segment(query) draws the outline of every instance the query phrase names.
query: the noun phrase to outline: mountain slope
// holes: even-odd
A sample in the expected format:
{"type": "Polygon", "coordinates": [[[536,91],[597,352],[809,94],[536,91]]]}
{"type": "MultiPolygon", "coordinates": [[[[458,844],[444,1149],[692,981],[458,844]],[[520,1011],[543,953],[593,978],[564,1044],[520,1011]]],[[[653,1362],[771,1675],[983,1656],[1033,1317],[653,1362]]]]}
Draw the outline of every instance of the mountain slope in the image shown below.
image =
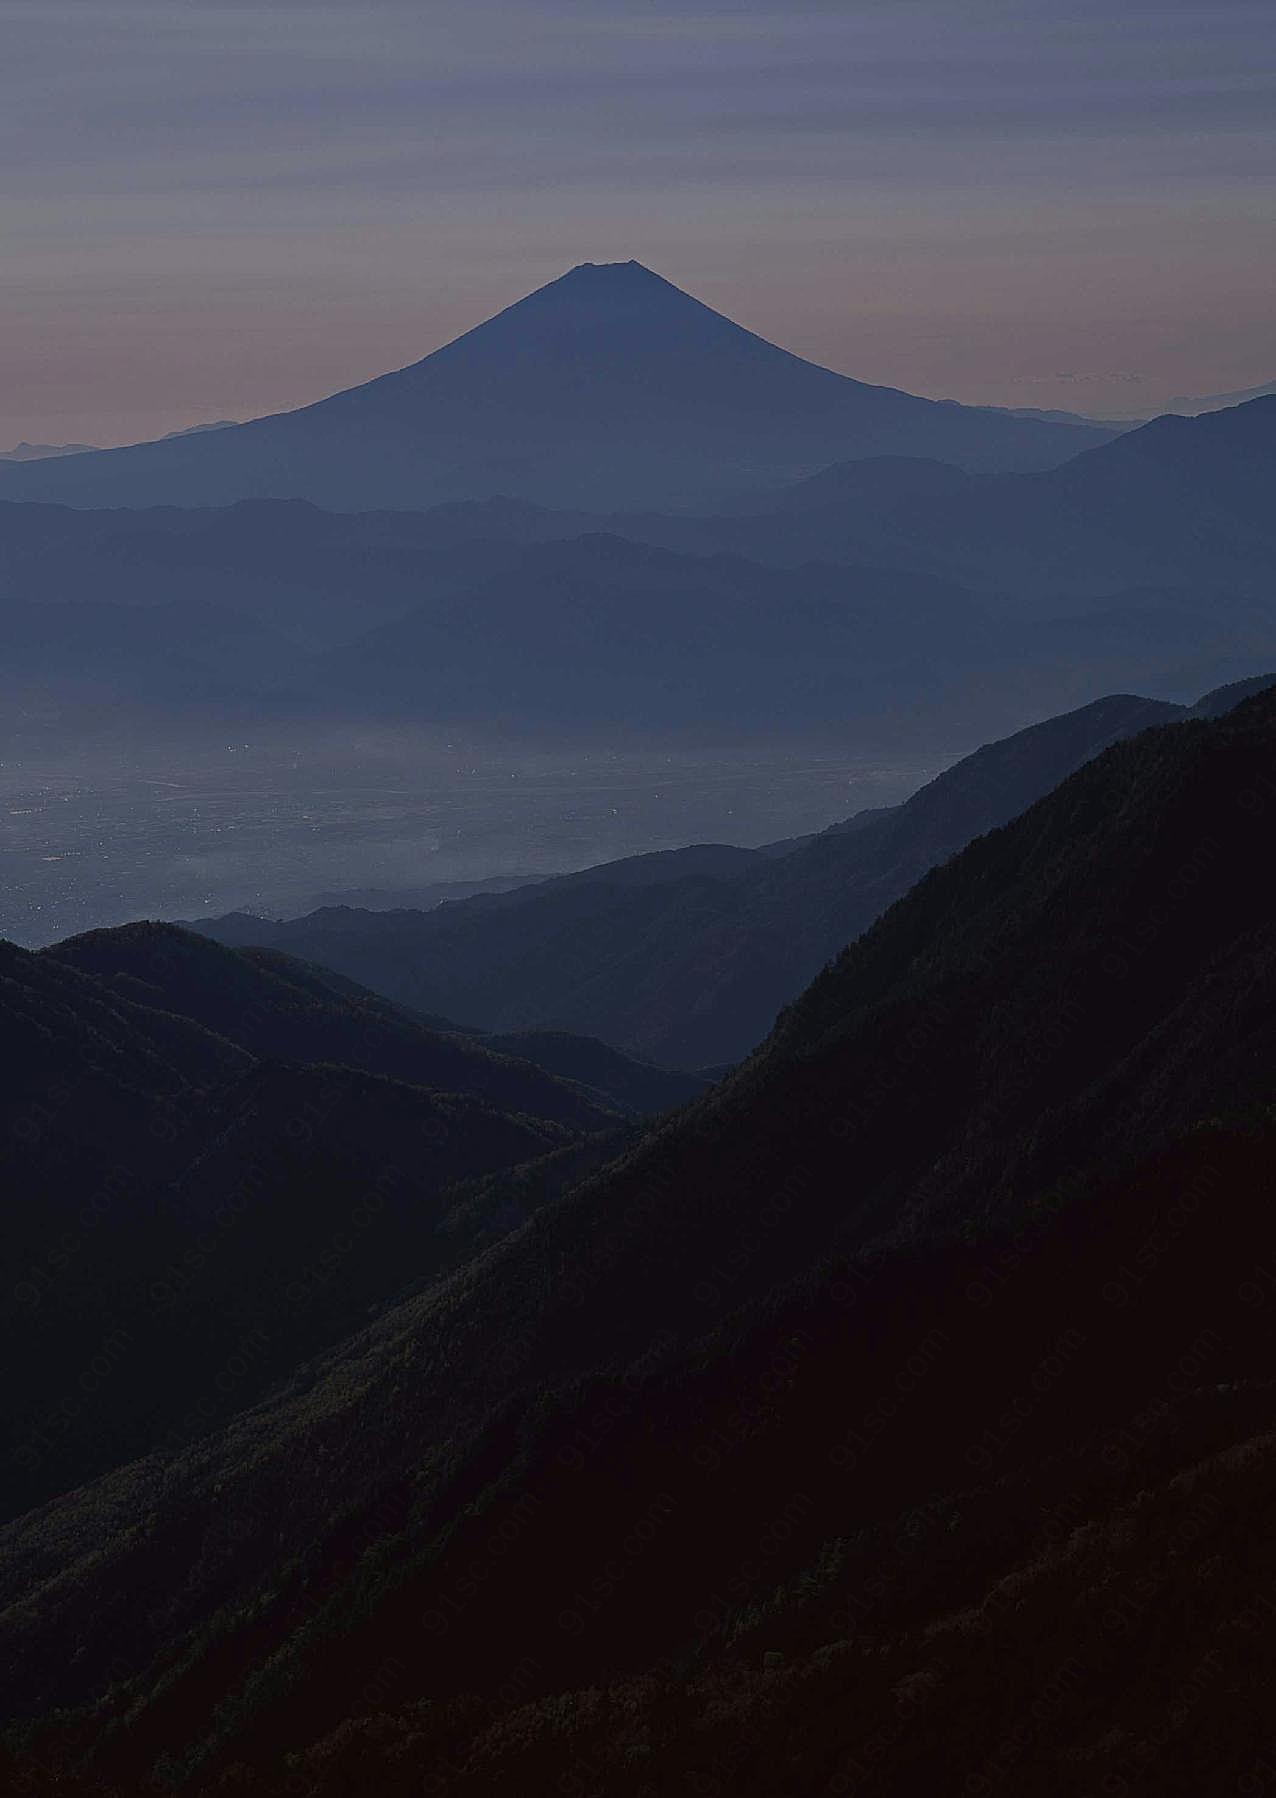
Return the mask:
{"type": "Polygon", "coordinates": [[[1202,696],[1191,710],[1206,718],[1223,716],[1244,700],[1276,686],[1276,673],[1269,673],[1229,683],[1202,696]]]}
{"type": "Polygon", "coordinates": [[[1264,694],[1221,720],[1178,723],[1115,745],[1014,821],[933,872],[818,979],[736,1077],[435,1289],[382,1318],[279,1397],[178,1458],[142,1462],[5,1532],[0,1642],[14,1711],[83,1705],[26,1735],[18,1767],[53,1766],[82,1746],[114,1781],[191,1778],[194,1790],[376,1792],[554,1790],[791,1792],[980,1790],[1012,1769],[1018,1790],[1064,1797],[1144,1778],[1167,1794],[1238,1789],[1257,1763],[1274,1636],[1271,1607],[1253,1603],[1269,1580],[1276,1364],[1265,1307],[1276,1046],[1276,945],[1260,870],[1276,760],[1276,701],[1264,694]]]}
{"type": "Polygon", "coordinates": [[[1056,425],[865,385],[804,361],[747,332],[636,263],[579,266],[416,364],[302,409],[206,434],[2,471],[0,495],[83,506],[222,505],[245,498],[304,498],[340,511],[422,506],[501,493],[549,504],[603,508],[655,505],[682,509],[798,476],[839,458],[886,454],[930,455],[977,468],[1048,467],[1112,434],[1098,427],[1056,425]]]}
{"type": "MultiPolygon", "coordinates": [[[[39,952],[42,957],[92,976],[132,1003],[187,1019],[260,1059],[336,1064],[438,1090],[471,1094],[502,1110],[543,1118],[579,1131],[613,1126],[619,1116],[645,1115],[684,1103],[704,1088],[696,1077],[633,1059],[591,1038],[565,1034],[496,1037],[395,1005],[342,975],[272,949],[221,940],[171,924],[141,923],[84,933],[39,952]]],[[[634,881],[654,878],[647,865],[661,857],[640,857],[634,881]]],[[[752,852],[723,850],[720,854],[749,862],[752,852]]]]}
{"type": "Polygon", "coordinates": [[[72,701],[94,692],[182,703],[201,697],[235,698],[292,720],[296,713],[510,725],[803,731],[857,727],[886,737],[907,707],[921,712],[936,742],[1002,732],[1096,691],[1133,688],[1177,696],[1266,664],[1276,649],[1276,546],[1269,500],[1276,463],[1276,400],[1198,419],[1164,418],[1041,474],[977,474],[935,461],[885,456],[836,465],[733,514],[699,517],[631,512],[606,517],[503,501],[337,516],[300,501],[260,500],[216,508],[79,511],[63,506],[0,504],[0,606],[12,645],[6,682],[58,688],[72,701]]]}
{"type": "Polygon", "coordinates": [[[135,1003],[185,1017],[261,1059],[338,1064],[436,1090],[475,1093],[499,1108],[554,1120],[575,1129],[596,1129],[614,1121],[606,1108],[591,1101],[570,1084],[545,1076],[529,1063],[493,1052],[468,1035],[447,1033],[369,993],[281,955],[235,951],[172,925],[148,923],[90,932],[39,951],[40,955],[95,977],[135,1003]]]}
{"type": "Polygon", "coordinates": [[[704,1092],[708,1079],[643,1061],[617,1051],[600,1040],[558,1031],[524,1031],[501,1035],[488,1035],[481,1039],[489,1050],[535,1064],[561,1080],[573,1082],[594,1097],[598,1103],[635,1118],[646,1117],[681,1106],[704,1092]]]}
{"type": "Polygon", "coordinates": [[[526,542],[575,534],[593,521],[506,504],[436,508],[431,514],[375,512],[338,517],[303,502],[261,499],[219,508],[146,507],[136,510],[81,511],[66,506],[0,501],[0,599],[30,608],[43,607],[55,623],[68,603],[163,612],[177,620],[223,609],[279,633],[307,652],[321,651],[516,563],[526,542]]]}
{"type": "Polygon", "coordinates": [[[1197,418],[1161,417],[1047,471],[1019,474],[977,474],[927,461],[886,459],[830,466],[790,489],[757,500],[749,512],[709,519],[632,518],[616,524],[625,534],[678,549],[723,550],[774,565],[797,566],[813,558],[924,573],[1009,599],[1008,617],[1092,607],[1116,594],[1178,590],[1197,605],[1224,594],[1269,607],[1276,548],[1270,496],[1276,472],[1276,396],[1197,418]]]}
{"type": "Polygon", "coordinates": [[[987,746],[943,773],[903,805],[881,813],[854,831],[825,833],[780,859],[751,864],[734,875],[694,876],[648,889],[631,887],[623,863],[502,895],[483,896],[427,913],[368,913],[338,908],[263,929],[261,941],[328,966],[420,1009],[458,1015],[495,1031],[552,1028],[592,1035],[655,1061],[694,1069],[737,1060],[751,1050],[806,981],[931,867],[983,831],[1006,822],[1109,742],[1179,714],[1173,705],[1116,695],[987,746]]]}
{"type": "Polygon", "coordinates": [[[225,605],[189,601],[145,607],[73,600],[57,604],[34,604],[0,598],[0,625],[7,647],[2,676],[5,688],[45,690],[108,703],[147,701],[180,705],[202,701],[226,704],[277,686],[295,663],[296,649],[284,636],[225,605]]]}
{"type": "Polygon", "coordinates": [[[621,720],[631,729],[829,730],[852,718],[865,730],[922,692],[937,713],[950,693],[975,692],[984,711],[998,670],[1033,660],[1033,649],[964,589],[926,576],[814,565],[782,573],[730,556],[681,556],[603,532],[529,549],[515,566],[459,594],[423,605],[302,667],[289,691],[312,707],[378,716],[590,726],[621,720]]]}
{"type": "MultiPolygon", "coordinates": [[[[677,1103],[703,1084],[637,1065],[596,1045],[570,1040],[553,1059],[595,1074],[588,1088],[463,1035],[440,1035],[409,1014],[332,976],[272,954],[242,955],[166,925],[92,933],[34,955],[0,944],[0,1046],[4,1053],[1,1252],[11,1276],[0,1299],[0,1328],[8,1357],[26,1372],[6,1386],[2,1413],[12,1449],[0,1478],[0,1508],[8,1515],[164,1441],[187,1441],[354,1324],[403,1285],[405,1267],[420,1281],[464,1255],[472,1235],[465,1220],[449,1222],[452,1186],[617,1130],[641,1101],[677,1103]],[[597,1089],[610,1078],[627,1086],[619,1107],[597,1089]]],[[[492,1217],[482,1217],[481,1240],[492,1239],[492,1217]]]]}

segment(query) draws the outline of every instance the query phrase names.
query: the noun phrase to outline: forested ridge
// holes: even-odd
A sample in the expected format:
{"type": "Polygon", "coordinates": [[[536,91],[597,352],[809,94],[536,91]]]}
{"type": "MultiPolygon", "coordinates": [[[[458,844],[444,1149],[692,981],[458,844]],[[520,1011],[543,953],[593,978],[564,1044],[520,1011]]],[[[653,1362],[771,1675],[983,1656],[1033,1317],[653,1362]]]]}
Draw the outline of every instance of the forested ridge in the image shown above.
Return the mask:
{"type": "Polygon", "coordinates": [[[1115,744],[1018,817],[925,876],[783,1013],[771,1037],[722,1085],[574,1182],[570,1173],[522,1225],[315,1361],[287,1387],[196,1444],[146,1458],[7,1526],[3,1666],[15,1717],[15,1777],[132,1789],[154,1775],[199,1792],[829,1792],[1235,1790],[1270,1761],[1273,1427],[1271,1172],[1276,951],[1262,866],[1276,798],[1276,702],[1262,694],[1221,719],[1173,723],[1115,744]]]}

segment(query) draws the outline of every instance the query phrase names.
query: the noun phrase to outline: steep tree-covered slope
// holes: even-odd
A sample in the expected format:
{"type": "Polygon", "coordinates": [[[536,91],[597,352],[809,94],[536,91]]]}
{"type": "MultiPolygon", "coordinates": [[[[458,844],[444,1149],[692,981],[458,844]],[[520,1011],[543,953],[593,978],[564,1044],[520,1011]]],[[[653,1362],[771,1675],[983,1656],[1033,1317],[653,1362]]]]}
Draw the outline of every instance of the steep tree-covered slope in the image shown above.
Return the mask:
{"type": "MultiPolygon", "coordinates": [[[[672,1108],[699,1094],[704,1084],[694,1076],[634,1059],[598,1041],[561,1032],[494,1036],[396,1005],[330,969],[303,962],[276,949],[229,946],[170,923],[143,923],[84,933],[40,953],[105,980],[128,999],[188,1018],[262,1058],[333,1062],[436,1089],[481,1095],[497,1108],[536,1115],[587,1131],[614,1123],[616,1115],[640,1115],[672,1108]]],[[[726,865],[752,862],[753,852],[721,849],[726,865]]],[[[642,865],[657,858],[639,857],[627,877],[641,884],[642,865]]],[[[696,866],[697,852],[687,851],[687,860],[696,866]]]]}
{"type": "Polygon", "coordinates": [[[469,1034],[448,1031],[338,977],[276,952],[232,949],[171,924],[141,923],[80,934],[39,952],[42,957],[91,975],[131,1002],[183,1017],[229,1040],[259,1059],[336,1063],[434,1089],[480,1095],[499,1108],[542,1116],[576,1128],[596,1128],[609,1121],[606,1106],[586,1098],[568,1082],[547,1076],[531,1063],[492,1051],[469,1034]]]}
{"type": "MultiPolygon", "coordinates": [[[[82,937],[36,955],[0,945],[0,1039],[6,1071],[1,1234],[6,1278],[0,1309],[7,1358],[23,1373],[7,1383],[3,1408],[8,1442],[0,1499],[8,1515],[165,1440],[181,1442],[246,1403],[302,1356],[328,1343],[405,1284],[464,1255],[465,1227],[446,1225],[452,1184],[550,1154],[589,1133],[614,1131],[632,1108],[468,1037],[444,1035],[352,984],[274,955],[242,955],[168,926],[144,925],[82,937]]],[[[658,1086],[663,1076],[610,1053],[610,1075],[658,1086]]],[[[568,1045],[561,1058],[598,1061],[591,1045],[568,1045]]],[[[701,1084],[682,1080],[682,1098],[701,1084]]]]}
{"type": "Polygon", "coordinates": [[[354,1792],[828,1793],[1043,1792],[1243,1790],[1268,1751],[1276,1353],[1270,1329],[1272,1094],[1276,1065],[1276,948],[1265,881],[1265,826],[1276,806],[1276,700],[1262,694],[1220,720],[1177,723],[1114,745],[1013,821],[927,875],[784,1013],[768,1042],[725,1085],[557,1198],[447,1281],[382,1316],[274,1399],[187,1451],[145,1460],[10,1527],[3,1537],[3,1666],[13,1714],[48,1719],[14,1740],[18,1768],[36,1782],[83,1750],[108,1780],[185,1779],[196,1790],[354,1792]]]}

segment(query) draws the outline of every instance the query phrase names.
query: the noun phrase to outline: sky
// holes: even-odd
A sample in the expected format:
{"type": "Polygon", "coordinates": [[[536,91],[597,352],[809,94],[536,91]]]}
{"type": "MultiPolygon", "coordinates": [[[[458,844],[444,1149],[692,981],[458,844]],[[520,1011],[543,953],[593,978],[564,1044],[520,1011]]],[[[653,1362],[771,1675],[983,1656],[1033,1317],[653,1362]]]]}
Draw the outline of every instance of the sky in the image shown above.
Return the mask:
{"type": "Polygon", "coordinates": [[[766,337],[847,374],[939,397],[1137,417],[1177,396],[1228,391],[1276,379],[1276,7],[1271,0],[736,0],[676,6],[621,0],[0,0],[0,441],[120,443],[219,418],[245,418],[297,405],[412,361],[578,262],[638,259],[766,337]]]}

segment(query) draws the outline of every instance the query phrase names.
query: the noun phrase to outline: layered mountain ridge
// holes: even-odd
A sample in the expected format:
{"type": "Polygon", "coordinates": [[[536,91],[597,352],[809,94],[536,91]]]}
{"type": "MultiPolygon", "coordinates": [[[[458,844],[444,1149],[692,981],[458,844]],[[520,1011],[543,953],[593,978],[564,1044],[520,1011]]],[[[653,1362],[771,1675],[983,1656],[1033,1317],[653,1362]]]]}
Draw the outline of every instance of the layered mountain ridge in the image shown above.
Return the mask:
{"type": "Polygon", "coordinates": [[[3,678],[14,699],[239,707],[292,724],[335,716],[509,729],[820,733],[856,727],[878,742],[926,728],[932,743],[969,741],[1119,687],[1178,697],[1236,677],[1276,655],[1276,545],[1269,497],[1276,474],[1276,399],[1197,419],[1165,418],[1040,474],[977,475],[940,462],[890,457],[838,464],[726,514],[564,512],[508,500],[403,512],[332,514],[301,501],[247,500],[225,508],[87,510],[0,501],[0,615],[10,647],[3,678]]]}
{"type": "Polygon", "coordinates": [[[13,1713],[38,1720],[11,1743],[14,1776],[66,1791],[159,1778],[197,1792],[314,1793],[597,1791],[618,1798],[691,1786],[746,1795],[874,1790],[900,1798],[1013,1773],[1020,1788],[1057,1798],[1141,1779],[1172,1796],[1239,1787],[1261,1763],[1272,1640],[1270,1510],[1276,1486],[1276,1370],[1260,1274],[1269,1250],[1276,953],[1260,866],[1276,756],[1276,700],[1264,692],[1223,716],[1162,725],[1115,744],[1014,820],[931,872],[816,980],[731,1081],[550,1202],[474,1262],[383,1316],[264,1404],[192,1448],[138,1462],[5,1530],[0,1636],[13,1713]]]}
{"type": "MultiPolygon", "coordinates": [[[[216,725],[182,857],[228,877],[166,892],[233,891],[239,835],[256,895],[302,843],[295,893],[340,867],[379,903],[385,874],[480,859],[429,783],[506,817],[572,796],[529,865],[562,865],[562,843],[624,786],[601,761],[640,737],[691,752],[765,743],[789,779],[798,742],[929,753],[944,770],[906,800],[754,848],[707,840],[532,881],[417,882],[430,909],[323,905],[299,918],[127,923],[26,950],[0,939],[0,1336],[8,1360],[0,1486],[0,1787],[33,1798],[674,1798],[1124,1798],[1260,1792],[1276,1783],[1276,1256],[1276,936],[1267,866],[1276,777],[1276,643],[1276,396],[1131,427],[931,401],[853,380],[789,355],[633,262],[579,266],[417,363],[293,412],[107,452],[0,457],[0,626],[13,880],[40,941],[70,855],[114,906],[113,871],[177,840],[186,775],[160,787],[158,831],[113,839],[110,752],[161,726],[178,746],[216,725]],[[470,742],[543,742],[552,727],[582,764],[526,783],[470,742]],[[80,726],[104,765],[71,789],[80,726]]],[[[643,842],[662,828],[616,813],[597,841],[643,842]]]]}
{"type": "Polygon", "coordinates": [[[1130,695],[1113,695],[985,746],[929,782],[907,801],[786,848],[782,844],[735,867],[719,858],[698,864],[690,851],[675,852],[658,868],[642,857],[424,912],[328,908],[291,922],[252,924],[238,916],[191,926],[224,940],[254,940],[329,965],[407,1004],[469,1017],[492,1029],[562,1028],[585,1032],[670,1065],[696,1068],[740,1060],[762,1039],[776,1015],[826,963],[929,870],[982,833],[1002,825],[1115,740],[1184,715],[1186,708],[1130,695]]]}

